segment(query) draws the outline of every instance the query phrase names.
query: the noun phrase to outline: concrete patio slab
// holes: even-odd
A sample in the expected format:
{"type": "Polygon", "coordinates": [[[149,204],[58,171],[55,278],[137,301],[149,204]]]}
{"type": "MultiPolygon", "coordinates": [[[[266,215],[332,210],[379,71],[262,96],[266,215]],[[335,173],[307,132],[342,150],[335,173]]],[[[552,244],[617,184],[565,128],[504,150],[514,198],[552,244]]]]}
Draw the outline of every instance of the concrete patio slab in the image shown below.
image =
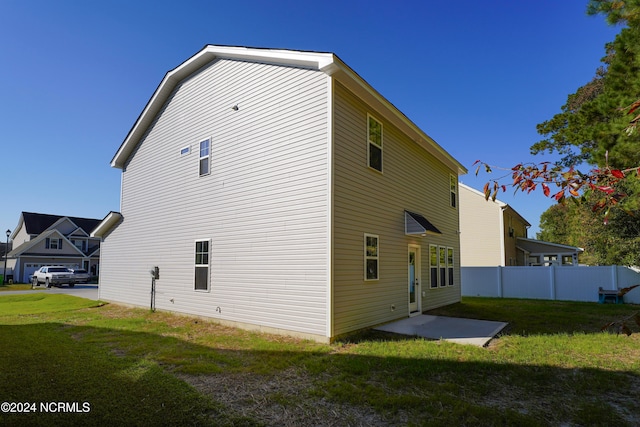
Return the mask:
{"type": "Polygon", "coordinates": [[[419,315],[397,321],[374,328],[376,330],[406,335],[417,336],[429,339],[438,340],[444,340],[456,343],[472,345],[483,347],[503,329],[508,323],[501,322],[471,319],[426,315],[419,315]]]}

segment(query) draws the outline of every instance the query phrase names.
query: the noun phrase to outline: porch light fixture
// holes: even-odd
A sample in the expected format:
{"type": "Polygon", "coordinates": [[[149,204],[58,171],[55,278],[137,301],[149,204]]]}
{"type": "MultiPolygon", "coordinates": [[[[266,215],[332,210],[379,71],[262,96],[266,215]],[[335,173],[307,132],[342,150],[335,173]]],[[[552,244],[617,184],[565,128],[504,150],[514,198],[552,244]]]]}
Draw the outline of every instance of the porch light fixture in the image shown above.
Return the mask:
{"type": "Polygon", "coordinates": [[[8,250],[9,246],[8,245],[9,237],[11,233],[11,230],[7,228],[6,233],[6,237],[5,256],[4,264],[3,277],[3,286],[7,281],[6,276],[7,266],[8,250]]]}

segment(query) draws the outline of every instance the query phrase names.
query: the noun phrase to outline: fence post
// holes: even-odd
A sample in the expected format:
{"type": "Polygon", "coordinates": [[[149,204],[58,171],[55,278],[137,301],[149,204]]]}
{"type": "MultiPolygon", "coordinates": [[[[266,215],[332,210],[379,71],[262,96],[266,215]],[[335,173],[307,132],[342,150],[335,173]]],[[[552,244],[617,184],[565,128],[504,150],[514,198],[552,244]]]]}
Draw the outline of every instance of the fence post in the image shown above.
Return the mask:
{"type": "Polygon", "coordinates": [[[612,289],[614,290],[618,290],[619,288],[618,284],[617,265],[612,265],[611,268],[612,289]]]}
{"type": "Polygon", "coordinates": [[[501,266],[497,266],[497,272],[498,292],[498,297],[501,298],[503,297],[503,287],[502,268],[501,266]]]}
{"type": "Polygon", "coordinates": [[[552,263],[549,267],[549,271],[550,277],[549,275],[550,285],[550,297],[551,301],[556,299],[555,284],[555,267],[552,263]]]}

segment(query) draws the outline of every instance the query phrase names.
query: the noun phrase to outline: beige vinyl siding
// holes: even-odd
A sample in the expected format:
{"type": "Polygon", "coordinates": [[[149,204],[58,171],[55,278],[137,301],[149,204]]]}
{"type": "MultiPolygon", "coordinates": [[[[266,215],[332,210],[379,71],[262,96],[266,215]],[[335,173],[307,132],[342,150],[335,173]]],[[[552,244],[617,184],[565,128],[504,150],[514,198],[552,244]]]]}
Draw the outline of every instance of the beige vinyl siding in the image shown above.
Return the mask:
{"type": "Polygon", "coordinates": [[[160,266],[160,278],[157,282],[156,308],[206,316],[268,328],[281,329],[312,335],[326,336],[329,231],[328,226],[328,87],[326,74],[312,70],[238,61],[216,60],[178,85],[126,165],[122,178],[122,223],[105,239],[102,249],[101,298],[149,306],[151,281],[148,271],[154,266],[160,266]],[[210,239],[210,292],[194,292],[194,254],[195,240],[210,239]],[[198,172],[199,142],[208,138],[211,142],[209,175],[200,177],[198,172]],[[181,157],[180,149],[189,146],[191,153],[181,157]]]}
{"type": "Polygon", "coordinates": [[[484,198],[483,194],[464,185],[459,185],[460,203],[460,216],[461,266],[505,266],[503,213],[501,204],[484,198]]]}
{"type": "Polygon", "coordinates": [[[426,293],[421,302],[423,310],[460,301],[459,272],[458,214],[456,209],[450,207],[450,173],[457,173],[448,169],[431,155],[401,133],[380,114],[369,110],[362,102],[340,84],[335,84],[334,99],[334,252],[333,256],[334,274],[334,334],[338,335],[373,325],[408,316],[408,244],[415,244],[421,247],[422,290],[426,293]],[[455,256],[454,280],[455,286],[429,289],[428,244],[453,247],[455,256]],[[367,112],[373,115],[383,122],[383,174],[371,169],[367,166],[367,112]],[[363,234],[379,235],[379,281],[364,281],[363,234]],[[404,232],[404,209],[422,214],[444,234],[436,236],[406,236],[404,232]]]}
{"type": "Polygon", "coordinates": [[[527,227],[528,223],[525,223],[521,216],[514,211],[510,206],[502,212],[503,218],[503,233],[505,257],[504,262],[504,266],[514,265],[518,265],[522,266],[527,265],[523,251],[517,248],[517,237],[527,238],[527,227]]]}

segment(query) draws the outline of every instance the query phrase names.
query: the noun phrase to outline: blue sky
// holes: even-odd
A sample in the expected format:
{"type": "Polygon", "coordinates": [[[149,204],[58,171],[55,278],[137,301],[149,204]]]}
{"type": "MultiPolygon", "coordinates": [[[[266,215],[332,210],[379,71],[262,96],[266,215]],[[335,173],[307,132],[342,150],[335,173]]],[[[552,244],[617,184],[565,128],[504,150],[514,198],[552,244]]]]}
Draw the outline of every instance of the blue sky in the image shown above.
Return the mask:
{"type": "MultiPolygon", "coordinates": [[[[592,78],[604,52],[604,46],[620,29],[607,26],[602,17],[587,17],[586,0],[388,1],[243,1],[185,0],[169,2],[163,1],[0,0],[0,157],[3,171],[0,228],[14,230],[21,211],[99,218],[119,208],[120,170],[110,168],[110,161],[164,75],[207,44],[234,45],[333,52],[471,171],[459,180],[479,190],[491,176],[474,177],[472,164],[477,158],[505,168],[528,160],[543,161],[550,157],[529,155],[529,147],[540,138],[534,126],[558,113],[567,96],[592,78]]],[[[541,195],[529,196],[508,191],[499,195],[533,224],[529,236],[535,236],[540,214],[553,203],[541,195]]]]}

